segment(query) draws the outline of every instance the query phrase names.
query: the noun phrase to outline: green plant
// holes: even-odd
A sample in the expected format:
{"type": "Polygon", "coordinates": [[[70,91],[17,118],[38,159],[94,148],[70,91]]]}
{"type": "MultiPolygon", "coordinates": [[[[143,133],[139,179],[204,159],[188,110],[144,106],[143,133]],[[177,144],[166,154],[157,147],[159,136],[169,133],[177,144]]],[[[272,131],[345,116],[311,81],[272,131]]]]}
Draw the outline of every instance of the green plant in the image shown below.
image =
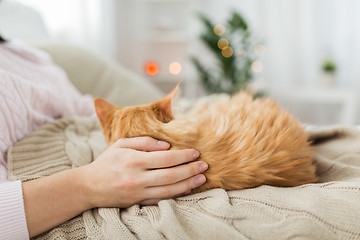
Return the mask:
{"type": "Polygon", "coordinates": [[[207,47],[212,53],[216,60],[216,67],[206,67],[201,63],[201,59],[198,57],[190,57],[197,70],[200,78],[207,91],[210,93],[216,93],[223,92],[233,94],[247,87],[253,76],[251,69],[251,64],[254,62],[255,58],[252,51],[254,46],[251,33],[247,23],[240,13],[234,11],[231,16],[224,25],[226,30],[223,34],[215,34],[213,22],[203,14],[199,14],[198,16],[205,28],[200,38],[207,47]],[[219,40],[224,42],[220,43],[219,44],[219,40]]]}
{"type": "Polygon", "coordinates": [[[334,61],[330,60],[325,60],[327,61],[324,61],[322,68],[324,72],[330,73],[334,73],[336,70],[336,65],[334,61]]]}

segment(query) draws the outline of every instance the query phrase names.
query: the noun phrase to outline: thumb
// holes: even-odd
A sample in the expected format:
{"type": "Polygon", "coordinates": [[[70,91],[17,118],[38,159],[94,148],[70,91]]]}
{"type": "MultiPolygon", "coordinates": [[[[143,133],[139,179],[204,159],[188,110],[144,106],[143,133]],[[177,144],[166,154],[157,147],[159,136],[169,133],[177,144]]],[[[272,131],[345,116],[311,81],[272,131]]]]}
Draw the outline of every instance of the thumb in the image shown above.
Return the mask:
{"type": "Polygon", "coordinates": [[[166,142],[157,140],[153,138],[149,137],[138,137],[134,138],[124,138],[118,139],[115,143],[110,146],[112,148],[128,148],[141,151],[148,151],[146,152],[155,151],[167,150],[170,148],[170,144],[166,142]]]}

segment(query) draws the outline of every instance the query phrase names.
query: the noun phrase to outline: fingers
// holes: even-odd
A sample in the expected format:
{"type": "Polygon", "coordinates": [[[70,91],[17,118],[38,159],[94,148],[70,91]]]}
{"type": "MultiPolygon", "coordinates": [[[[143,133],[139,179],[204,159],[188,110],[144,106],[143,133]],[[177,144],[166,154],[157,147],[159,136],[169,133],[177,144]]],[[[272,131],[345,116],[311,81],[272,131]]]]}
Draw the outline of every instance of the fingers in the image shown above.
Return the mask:
{"type": "Polygon", "coordinates": [[[157,140],[153,138],[149,137],[138,137],[134,138],[122,138],[117,140],[111,147],[122,148],[130,148],[135,150],[144,151],[158,151],[167,150],[170,148],[170,144],[166,142],[157,140]]]}
{"type": "Polygon", "coordinates": [[[198,158],[200,154],[199,152],[193,149],[187,149],[183,150],[176,150],[166,151],[152,152],[147,155],[147,159],[145,159],[146,165],[147,168],[150,169],[165,168],[179,165],[185,163],[190,162],[198,158]]]}
{"type": "Polygon", "coordinates": [[[205,171],[208,167],[207,163],[203,161],[198,161],[194,162],[191,162],[191,163],[170,168],[163,169],[159,169],[148,171],[146,172],[147,186],[161,186],[176,183],[196,175],[205,171]]]}
{"type": "Polygon", "coordinates": [[[200,174],[197,175],[192,177],[176,183],[174,184],[162,186],[158,186],[145,188],[145,195],[148,196],[148,199],[164,199],[173,197],[186,192],[197,187],[198,187],[206,182],[206,179],[204,175],[200,174]]]}

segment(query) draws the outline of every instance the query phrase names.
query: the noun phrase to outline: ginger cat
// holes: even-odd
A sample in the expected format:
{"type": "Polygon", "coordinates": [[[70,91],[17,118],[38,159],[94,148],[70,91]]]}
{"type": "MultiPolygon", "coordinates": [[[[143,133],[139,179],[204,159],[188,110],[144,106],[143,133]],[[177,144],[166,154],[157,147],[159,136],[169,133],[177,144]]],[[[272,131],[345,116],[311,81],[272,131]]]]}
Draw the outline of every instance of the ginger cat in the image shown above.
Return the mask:
{"type": "Polygon", "coordinates": [[[167,141],[171,144],[171,149],[195,148],[201,153],[199,159],[207,162],[209,166],[208,170],[204,173],[207,179],[206,183],[192,191],[199,192],[213,188],[222,188],[226,190],[232,190],[255,187],[264,184],[285,187],[297,186],[303,184],[316,182],[317,178],[315,174],[316,168],[312,161],[313,149],[308,141],[308,135],[298,121],[287,112],[282,109],[273,101],[269,99],[253,99],[251,95],[241,92],[229,99],[217,101],[206,105],[192,115],[175,118],[171,108],[173,99],[178,90],[178,85],[174,90],[162,99],[151,104],[128,107],[116,107],[102,99],[95,99],[95,108],[107,143],[111,144],[120,138],[125,138],[143,136],[150,136],[156,139],[167,141]]]}

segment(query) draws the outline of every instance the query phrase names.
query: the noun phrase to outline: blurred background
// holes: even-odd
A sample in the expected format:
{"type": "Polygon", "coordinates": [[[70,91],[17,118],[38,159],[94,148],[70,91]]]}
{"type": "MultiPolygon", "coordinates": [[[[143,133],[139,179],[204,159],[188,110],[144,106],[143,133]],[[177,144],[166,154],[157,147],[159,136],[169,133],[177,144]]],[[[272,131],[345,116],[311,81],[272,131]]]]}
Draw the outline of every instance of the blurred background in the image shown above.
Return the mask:
{"type": "Polygon", "coordinates": [[[312,125],[337,124],[359,125],[360,121],[359,101],[360,86],[360,1],[355,0],[225,0],[22,0],[1,0],[0,5],[0,31],[4,37],[21,39],[27,41],[53,41],[79,45],[97,52],[111,59],[145,77],[165,92],[169,91],[180,81],[184,97],[195,98],[209,94],[225,92],[231,94],[242,89],[248,89],[260,95],[269,95],[304,122],[312,125]]]}

